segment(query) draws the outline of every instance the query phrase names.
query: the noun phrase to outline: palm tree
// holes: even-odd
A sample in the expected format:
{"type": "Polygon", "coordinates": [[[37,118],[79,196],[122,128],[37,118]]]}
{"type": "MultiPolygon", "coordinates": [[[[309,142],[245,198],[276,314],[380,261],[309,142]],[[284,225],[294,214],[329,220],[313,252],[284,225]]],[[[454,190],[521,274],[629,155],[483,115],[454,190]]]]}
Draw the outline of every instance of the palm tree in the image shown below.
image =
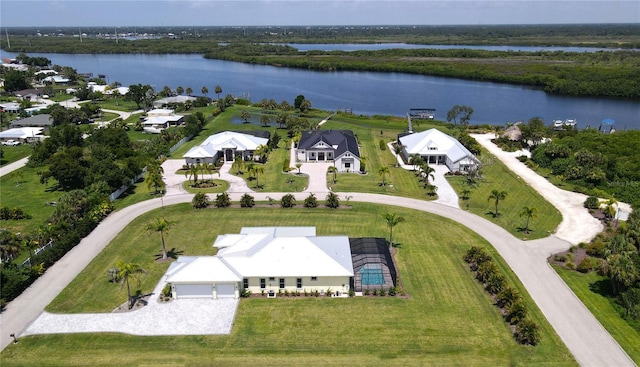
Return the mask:
{"type": "Polygon", "coordinates": [[[160,232],[161,236],[162,250],[162,260],[167,260],[167,254],[165,242],[164,235],[169,233],[171,227],[175,226],[175,221],[170,221],[163,218],[158,218],[157,220],[151,223],[147,224],[146,229],[149,232],[160,232]]]}
{"type": "Polygon", "coordinates": [[[488,201],[494,200],[495,206],[495,211],[493,214],[493,218],[498,217],[499,213],[498,210],[500,201],[505,199],[507,195],[507,191],[499,191],[495,189],[494,188],[488,198],[488,201]]]}
{"type": "Polygon", "coordinates": [[[383,216],[390,231],[389,243],[389,247],[393,247],[393,228],[398,224],[405,221],[404,217],[396,215],[398,214],[396,213],[385,213],[383,216]]]}
{"type": "Polygon", "coordinates": [[[463,189],[461,193],[462,197],[461,197],[463,201],[469,200],[471,192],[471,190],[467,189],[463,189]]]}
{"type": "Polygon", "coordinates": [[[118,279],[121,279],[121,291],[126,283],[127,288],[128,300],[128,308],[131,309],[134,303],[131,295],[130,286],[129,280],[135,281],[138,287],[140,285],[140,281],[139,274],[147,274],[147,271],[138,264],[136,263],[127,263],[121,260],[116,261],[116,266],[118,270],[118,279]]]}
{"type": "Polygon", "coordinates": [[[194,92],[193,91],[191,87],[187,87],[186,90],[185,89],[187,95],[190,96],[192,96],[190,95],[194,92]]]}
{"type": "Polygon", "coordinates": [[[262,144],[258,146],[254,152],[255,155],[259,156],[259,161],[263,163],[267,162],[268,151],[269,153],[269,148],[266,144],[262,144]]]}
{"type": "Polygon", "coordinates": [[[330,166],[328,169],[328,173],[331,174],[333,174],[333,181],[334,185],[336,183],[336,179],[337,169],[335,166],[330,166]]]}
{"type": "Polygon", "coordinates": [[[386,184],[385,180],[386,176],[390,173],[389,168],[386,166],[384,166],[380,168],[378,172],[379,176],[381,176],[382,180],[382,182],[381,186],[385,186],[386,184]]]}
{"type": "Polygon", "coordinates": [[[617,211],[617,207],[618,203],[616,199],[615,198],[611,198],[606,202],[605,206],[604,213],[607,219],[610,221],[614,219],[617,211]]]}
{"type": "Polygon", "coordinates": [[[410,163],[414,166],[414,170],[416,170],[421,166],[424,161],[422,157],[419,153],[414,153],[416,154],[412,154],[409,158],[410,163]]]}
{"type": "Polygon", "coordinates": [[[264,172],[264,168],[261,166],[255,165],[253,168],[254,175],[256,179],[256,188],[258,188],[260,187],[259,182],[259,175],[263,174],[264,172]]]}
{"type": "Polygon", "coordinates": [[[239,175],[244,167],[244,162],[243,158],[239,155],[236,155],[234,159],[233,166],[235,166],[236,170],[236,174],[239,175]]]}
{"type": "Polygon", "coordinates": [[[203,97],[207,98],[207,95],[209,91],[207,87],[205,86],[203,86],[201,90],[201,93],[205,96],[203,97]]]}
{"type": "Polygon", "coordinates": [[[432,167],[426,162],[424,162],[421,166],[422,173],[422,177],[426,182],[428,185],[430,177],[433,182],[435,179],[435,169],[432,167]]]}
{"type": "Polygon", "coordinates": [[[183,91],[184,93],[184,88],[182,86],[178,86],[176,89],[176,93],[179,95],[182,95],[183,91]]]}
{"type": "Polygon", "coordinates": [[[148,189],[154,188],[154,194],[157,194],[159,190],[163,191],[165,187],[165,184],[162,178],[164,171],[159,161],[153,160],[147,164],[147,175],[145,179],[146,184],[148,189]]]}
{"type": "Polygon", "coordinates": [[[529,235],[529,226],[530,220],[536,218],[537,216],[537,209],[534,207],[530,207],[524,206],[526,207],[523,207],[519,215],[521,217],[526,217],[526,223],[524,228],[524,232],[529,235]]]}
{"type": "Polygon", "coordinates": [[[218,95],[218,105],[220,105],[220,93],[222,93],[222,87],[218,85],[216,85],[214,89],[213,88],[214,93],[218,95]]]}
{"type": "Polygon", "coordinates": [[[400,144],[399,140],[398,142],[394,143],[393,145],[394,153],[396,156],[396,167],[399,167],[400,165],[397,158],[400,157],[403,152],[404,145],[400,144]]]}
{"type": "Polygon", "coordinates": [[[194,186],[197,183],[198,179],[198,174],[201,170],[201,165],[199,164],[191,164],[188,171],[184,173],[186,178],[187,176],[190,180],[193,176],[193,182],[194,186]]]}

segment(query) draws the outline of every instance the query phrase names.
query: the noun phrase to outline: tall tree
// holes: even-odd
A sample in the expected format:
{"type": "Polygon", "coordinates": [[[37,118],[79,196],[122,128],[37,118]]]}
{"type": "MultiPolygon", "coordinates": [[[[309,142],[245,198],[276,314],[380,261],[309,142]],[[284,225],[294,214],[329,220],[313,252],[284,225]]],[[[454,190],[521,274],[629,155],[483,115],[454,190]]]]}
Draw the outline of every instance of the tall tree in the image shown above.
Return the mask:
{"type": "Polygon", "coordinates": [[[526,217],[526,223],[524,229],[524,231],[527,235],[530,231],[529,226],[530,220],[536,218],[537,216],[537,209],[534,207],[530,207],[524,206],[526,207],[523,207],[520,213],[520,217],[526,217]]]}
{"type": "Polygon", "coordinates": [[[203,86],[201,90],[201,93],[205,96],[203,97],[207,98],[207,95],[209,91],[207,87],[205,86],[203,86]]]}
{"type": "Polygon", "coordinates": [[[184,88],[182,86],[178,86],[176,89],[176,93],[179,95],[182,95],[184,92],[184,88]]]}
{"type": "Polygon", "coordinates": [[[498,210],[500,201],[504,200],[507,196],[507,192],[505,191],[499,191],[495,189],[494,188],[488,198],[488,202],[493,200],[495,205],[495,210],[493,214],[494,218],[499,216],[499,214],[498,210]]]}
{"type": "Polygon", "coordinates": [[[116,261],[116,266],[118,270],[118,279],[120,279],[121,285],[121,289],[126,285],[127,289],[128,301],[128,308],[131,309],[134,304],[134,300],[131,295],[130,285],[130,281],[134,281],[138,287],[140,284],[140,274],[147,274],[147,272],[140,264],[134,263],[128,263],[121,260],[116,261]]]}
{"type": "Polygon", "coordinates": [[[424,160],[420,154],[418,153],[414,153],[416,154],[412,154],[409,158],[409,163],[411,163],[414,167],[414,171],[419,169],[417,168],[420,167],[424,161],[424,160]]]}
{"type": "Polygon", "coordinates": [[[186,94],[189,96],[191,96],[192,92],[193,94],[193,89],[191,87],[187,87],[185,90],[186,94]]]}
{"type": "Polygon", "coordinates": [[[142,108],[142,104],[146,109],[147,105],[147,102],[150,96],[153,92],[153,88],[149,85],[136,84],[138,85],[129,85],[129,91],[125,95],[125,99],[136,103],[138,109],[142,108]]]}
{"type": "Polygon", "coordinates": [[[449,122],[453,121],[456,125],[458,122],[458,118],[460,118],[460,123],[466,125],[468,124],[473,113],[473,108],[467,106],[461,105],[455,105],[447,114],[447,121],[449,122]]]}
{"type": "Polygon", "coordinates": [[[263,127],[268,127],[271,121],[270,115],[262,114],[260,118],[260,121],[263,127]]]}
{"type": "Polygon", "coordinates": [[[383,217],[390,231],[389,242],[389,247],[393,247],[393,228],[400,223],[405,221],[404,217],[400,216],[396,213],[384,213],[383,217]]]}
{"type": "Polygon", "coordinates": [[[215,92],[217,96],[217,100],[218,106],[220,109],[220,111],[224,111],[225,106],[224,102],[220,99],[220,95],[223,91],[221,87],[222,86],[216,85],[214,89],[214,93],[215,92]]]}
{"type": "Polygon", "coordinates": [[[167,254],[165,240],[164,236],[169,233],[170,229],[175,225],[174,221],[167,220],[164,218],[158,218],[154,222],[147,224],[146,229],[149,233],[155,232],[159,232],[161,236],[162,250],[162,260],[167,260],[167,254]]]}

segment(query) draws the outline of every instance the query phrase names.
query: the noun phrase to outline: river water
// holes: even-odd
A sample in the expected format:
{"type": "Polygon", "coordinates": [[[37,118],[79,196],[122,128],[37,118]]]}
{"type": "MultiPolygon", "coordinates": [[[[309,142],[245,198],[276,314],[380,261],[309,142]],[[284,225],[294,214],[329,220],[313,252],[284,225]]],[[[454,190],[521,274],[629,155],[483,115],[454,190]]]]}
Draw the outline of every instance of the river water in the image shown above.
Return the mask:
{"type": "MultiPolygon", "coordinates": [[[[313,107],[328,110],[343,108],[351,109],[354,114],[403,116],[412,108],[436,108],[436,119],[444,120],[448,111],[455,105],[465,105],[474,108],[471,123],[502,124],[539,116],[549,124],[556,119],[577,119],[579,128],[599,127],[601,119],[610,118],[616,120],[614,128],[618,130],[631,129],[640,129],[640,102],[636,101],[602,98],[568,97],[548,94],[538,89],[522,86],[398,73],[352,72],[323,72],[205,59],[199,55],[151,55],[129,54],[101,55],[87,54],[29,54],[48,58],[55,64],[74,67],[79,73],[105,74],[109,83],[117,81],[126,86],[139,83],[151,85],[158,91],[167,85],[173,89],[179,86],[192,88],[194,95],[198,95],[204,85],[208,88],[210,97],[214,96],[214,86],[221,85],[224,95],[230,94],[247,98],[254,102],[264,99],[286,100],[291,103],[299,93],[312,102],[313,107]]],[[[2,52],[1,57],[16,57],[13,53],[2,52]]]]}

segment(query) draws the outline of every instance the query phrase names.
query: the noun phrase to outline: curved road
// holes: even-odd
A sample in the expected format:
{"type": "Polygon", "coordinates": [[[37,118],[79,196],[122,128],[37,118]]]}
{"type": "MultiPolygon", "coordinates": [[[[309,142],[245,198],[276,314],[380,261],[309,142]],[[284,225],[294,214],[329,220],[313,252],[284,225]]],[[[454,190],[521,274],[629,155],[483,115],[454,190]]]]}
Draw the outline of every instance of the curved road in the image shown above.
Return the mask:
{"type": "MultiPolygon", "coordinates": [[[[456,221],[476,232],[492,244],[513,270],[543,313],[580,365],[585,366],[632,366],[636,365],[548,264],[546,259],[550,254],[569,248],[571,244],[555,236],[533,241],[520,241],[500,227],[485,219],[458,209],[436,203],[401,197],[359,193],[338,193],[343,198],[350,195],[352,201],[399,206],[436,214],[456,221]]],[[[20,334],[43,310],[46,305],[75,278],[82,269],[109,244],[112,239],[134,219],[144,213],[165,205],[190,202],[193,195],[183,193],[174,185],[174,190],[169,190],[163,199],[153,199],[136,204],[111,214],[88,236],[54,265],[19,297],[10,303],[0,317],[0,343],[2,349],[11,342],[10,333],[20,334]]],[[[286,193],[251,193],[259,201],[266,201],[268,196],[277,200],[286,193]]],[[[229,194],[234,201],[239,200],[243,193],[239,190],[229,194]]],[[[296,193],[296,199],[301,202],[308,193],[296,193]]],[[[169,182],[173,171],[165,170],[169,182]]],[[[316,179],[325,180],[325,175],[316,179]]]]}

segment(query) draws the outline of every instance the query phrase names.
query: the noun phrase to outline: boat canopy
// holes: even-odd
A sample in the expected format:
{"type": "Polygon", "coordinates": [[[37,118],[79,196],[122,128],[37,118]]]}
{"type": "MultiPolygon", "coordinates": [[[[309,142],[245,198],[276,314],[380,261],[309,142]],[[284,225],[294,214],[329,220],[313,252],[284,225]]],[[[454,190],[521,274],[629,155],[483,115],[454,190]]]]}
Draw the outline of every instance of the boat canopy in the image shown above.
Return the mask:
{"type": "Polygon", "coordinates": [[[611,119],[603,119],[601,122],[602,125],[613,125],[615,124],[615,120],[611,119]]]}

